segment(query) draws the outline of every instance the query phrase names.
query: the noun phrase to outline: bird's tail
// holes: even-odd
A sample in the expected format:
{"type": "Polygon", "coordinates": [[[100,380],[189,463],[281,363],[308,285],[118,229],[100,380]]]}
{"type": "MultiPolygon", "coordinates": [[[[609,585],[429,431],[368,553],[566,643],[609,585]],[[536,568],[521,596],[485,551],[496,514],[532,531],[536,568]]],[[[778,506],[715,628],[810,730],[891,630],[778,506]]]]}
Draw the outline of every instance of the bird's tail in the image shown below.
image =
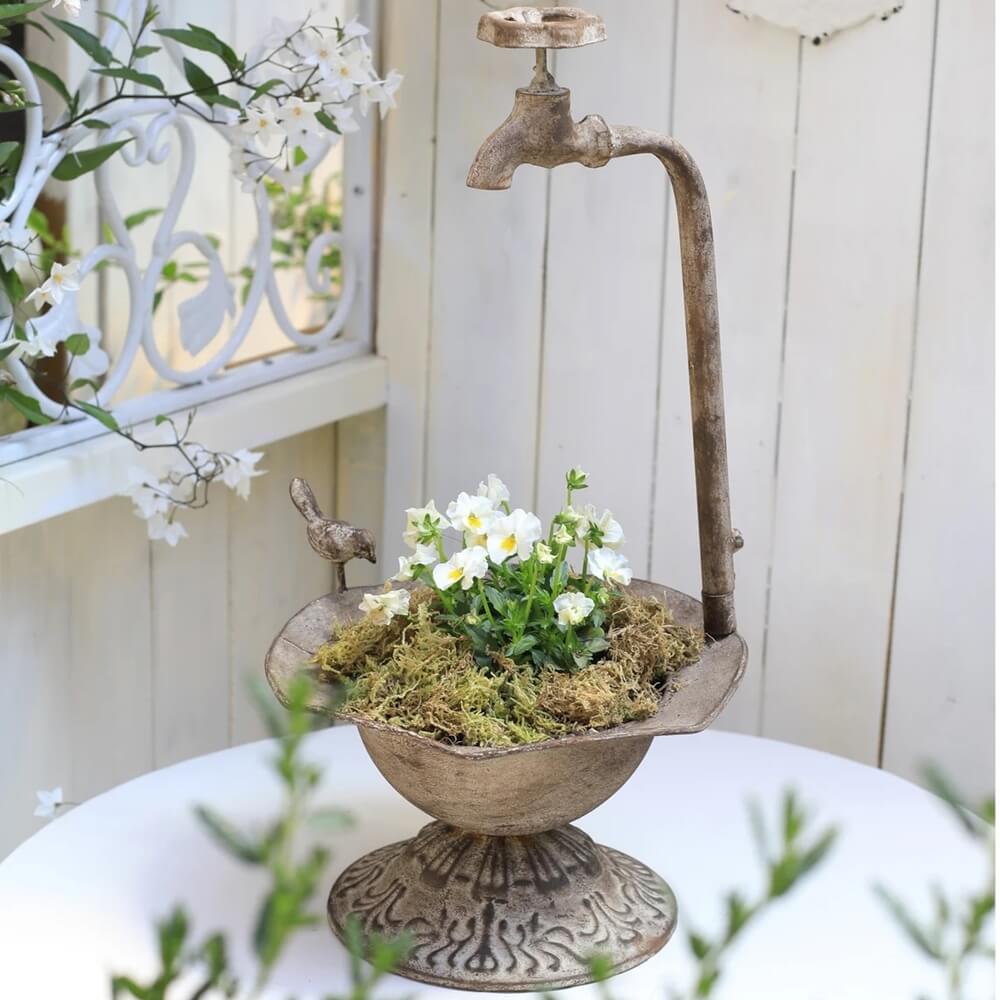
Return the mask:
{"type": "Polygon", "coordinates": [[[322,519],[323,515],[312,489],[304,479],[295,476],[290,482],[289,493],[293,503],[302,516],[309,522],[322,519]]]}

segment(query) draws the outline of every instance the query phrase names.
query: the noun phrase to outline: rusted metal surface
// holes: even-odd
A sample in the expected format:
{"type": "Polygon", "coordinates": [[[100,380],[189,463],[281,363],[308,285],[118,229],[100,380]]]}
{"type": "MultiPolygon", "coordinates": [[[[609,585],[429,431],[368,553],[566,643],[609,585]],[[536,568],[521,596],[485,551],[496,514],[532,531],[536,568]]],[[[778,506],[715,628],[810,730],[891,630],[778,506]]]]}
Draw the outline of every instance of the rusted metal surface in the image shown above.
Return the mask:
{"type": "Polygon", "coordinates": [[[324,515],[309,484],[303,479],[295,476],[290,482],[289,493],[294,505],[306,521],[307,540],[315,552],[332,563],[335,568],[335,589],[342,592],[346,587],[345,564],[354,558],[362,558],[372,563],[376,563],[376,545],[374,535],[370,530],[357,528],[344,521],[329,518],[324,515]]]}
{"type": "Polygon", "coordinates": [[[499,47],[512,48],[556,48],[577,47],[606,40],[606,31],[603,19],[579,8],[567,7],[551,7],[541,8],[523,6],[485,13],[480,19],[476,37],[499,47]]]}
{"type": "Polygon", "coordinates": [[[531,836],[484,837],[435,822],[425,826],[415,838],[378,849],[350,865],[333,885],[327,905],[331,928],[346,945],[345,920],[356,913],[366,935],[410,936],[414,945],[399,972],[409,978],[446,987],[486,991],[523,992],[579,985],[591,981],[591,958],[597,949],[609,958],[612,973],[624,972],[655,954],[669,939],[677,923],[677,903],[668,885],[654,872],[630,856],[597,844],[579,828],[567,826],[531,836]]]}
{"type": "MultiPolygon", "coordinates": [[[[678,214],[687,336],[688,361],[693,430],[705,631],[717,640],[736,632],[733,553],[743,544],[733,530],[731,521],[714,244],[710,207],[701,173],[687,151],[673,138],[630,126],[608,126],[601,117],[593,114],[576,123],[571,116],[569,91],[556,84],[539,60],[532,85],[517,91],[513,110],[504,123],[487,138],[475,156],[466,181],[469,186],[489,190],[507,189],[518,166],[525,163],[549,168],[572,162],[600,168],[612,158],[648,153],[656,156],[666,169],[672,183],[678,214]]],[[[502,22],[506,12],[495,12],[502,22]]]]}

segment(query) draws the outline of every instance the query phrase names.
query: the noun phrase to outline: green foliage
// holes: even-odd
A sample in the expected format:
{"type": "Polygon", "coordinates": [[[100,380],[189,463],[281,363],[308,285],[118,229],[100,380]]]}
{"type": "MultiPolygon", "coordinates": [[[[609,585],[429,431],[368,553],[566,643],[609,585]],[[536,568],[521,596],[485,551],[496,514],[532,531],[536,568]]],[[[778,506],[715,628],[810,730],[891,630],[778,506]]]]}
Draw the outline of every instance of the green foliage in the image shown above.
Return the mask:
{"type": "MultiPolygon", "coordinates": [[[[184,908],[178,906],[157,927],[159,971],[145,984],[125,974],[112,977],[112,998],[131,997],[137,1000],[181,1000],[179,982],[195,976],[196,984],[185,1000],[199,1000],[210,995],[259,997],[294,934],[320,924],[320,918],[312,909],[312,901],[330,855],[326,847],[316,845],[299,850],[301,837],[311,820],[346,820],[343,812],[313,809],[310,802],[323,773],[303,758],[302,743],[313,728],[314,715],[308,709],[317,692],[304,674],[288,687],[288,712],[277,707],[270,692],[255,688],[260,711],[279,747],[272,765],[285,791],[285,806],[280,816],[263,830],[246,832],[205,806],[195,812],[208,833],[225,852],[247,865],[262,869],[268,875],[269,887],[259,909],[252,938],[257,970],[251,993],[245,995],[229,964],[226,940],[222,934],[212,934],[199,945],[189,945],[190,921],[184,908]]],[[[329,997],[325,1000],[371,1000],[378,983],[404,959],[411,945],[406,939],[391,941],[376,937],[365,939],[357,922],[347,927],[351,964],[351,991],[348,997],[329,997]],[[369,969],[362,964],[362,955],[368,958],[369,969]]]]}
{"type": "Polygon", "coordinates": [[[994,958],[993,923],[995,908],[995,799],[991,798],[975,809],[966,805],[950,780],[938,768],[928,767],[924,775],[927,786],[939,796],[962,828],[983,850],[987,870],[981,889],[951,898],[940,885],[930,887],[932,913],[929,919],[919,918],[901,898],[884,885],[878,883],[873,890],[912,945],[928,959],[940,966],[948,1000],[963,1000],[970,967],[977,960],[994,958]]]}
{"type": "Polygon", "coordinates": [[[62,181],[72,181],[96,169],[100,166],[131,140],[125,139],[78,152],[73,152],[66,155],[51,173],[54,179],[62,181]]]}

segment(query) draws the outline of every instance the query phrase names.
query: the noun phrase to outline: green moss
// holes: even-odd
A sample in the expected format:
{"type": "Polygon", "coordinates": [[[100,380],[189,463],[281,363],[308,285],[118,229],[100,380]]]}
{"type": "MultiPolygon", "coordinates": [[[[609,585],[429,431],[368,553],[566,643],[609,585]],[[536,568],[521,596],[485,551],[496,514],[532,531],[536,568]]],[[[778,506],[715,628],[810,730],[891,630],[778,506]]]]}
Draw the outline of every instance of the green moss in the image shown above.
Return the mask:
{"type": "Polygon", "coordinates": [[[340,630],[314,657],[330,682],[347,682],[347,695],[342,714],[396,725],[443,741],[468,745],[506,747],[620,724],[654,715],[667,685],[670,671],[699,659],[704,642],[701,631],[673,623],[669,610],[655,600],[616,596],[609,609],[607,632],[609,646],[605,658],[573,673],[518,664],[498,655],[490,668],[476,665],[467,641],[436,629],[433,594],[425,591],[414,593],[409,620],[397,619],[385,626],[366,618],[340,630]]]}

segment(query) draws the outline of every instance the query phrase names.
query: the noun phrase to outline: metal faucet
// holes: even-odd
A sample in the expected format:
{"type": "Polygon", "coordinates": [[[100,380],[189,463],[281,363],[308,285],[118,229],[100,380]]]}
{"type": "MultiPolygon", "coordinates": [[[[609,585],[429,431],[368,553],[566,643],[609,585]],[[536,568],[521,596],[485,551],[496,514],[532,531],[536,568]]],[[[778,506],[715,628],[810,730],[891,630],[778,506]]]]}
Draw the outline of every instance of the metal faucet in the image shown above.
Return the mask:
{"type": "Polygon", "coordinates": [[[590,115],[575,123],[570,110],[570,91],[556,83],[547,66],[547,49],[576,47],[606,40],[606,29],[601,18],[575,7],[515,7],[482,15],[477,37],[500,47],[536,49],[535,72],[529,86],[517,90],[513,109],[504,123],[487,138],[475,156],[467,178],[470,187],[488,190],[508,189],[518,165],[528,164],[549,168],[570,162],[594,168],[606,165],[613,158],[650,152],[661,161],[671,180],[676,203],[681,252],[693,432],[705,632],[717,640],[736,631],[733,553],[744,544],[731,523],[714,246],[710,209],[703,179],[692,157],[671,137],[631,126],[609,126],[600,116],[590,115]]]}

